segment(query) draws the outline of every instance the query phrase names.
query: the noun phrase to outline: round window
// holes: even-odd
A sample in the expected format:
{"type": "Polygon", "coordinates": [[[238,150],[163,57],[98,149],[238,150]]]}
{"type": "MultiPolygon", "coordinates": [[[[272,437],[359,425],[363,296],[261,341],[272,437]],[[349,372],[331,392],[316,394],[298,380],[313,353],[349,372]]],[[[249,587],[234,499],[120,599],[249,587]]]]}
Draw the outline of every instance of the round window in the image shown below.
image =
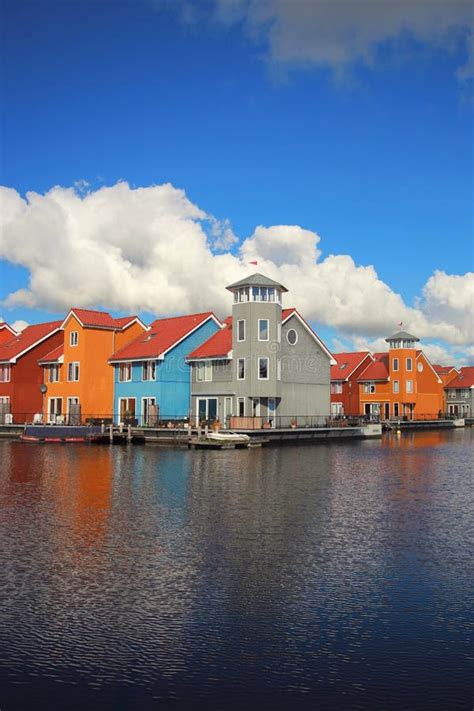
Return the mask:
{"type": "Polygon", "coordinates": [[[290,329],[287,334],[287,340],[290,345],[294,345],[296,344],[298,339],[298,335],[295,329],[290,329]]]}
{"type": "Polygon", "coordinates": [[[423,365],[420,361],[417,365],[417,369],[420,374],[423,370],[423,365]]]}

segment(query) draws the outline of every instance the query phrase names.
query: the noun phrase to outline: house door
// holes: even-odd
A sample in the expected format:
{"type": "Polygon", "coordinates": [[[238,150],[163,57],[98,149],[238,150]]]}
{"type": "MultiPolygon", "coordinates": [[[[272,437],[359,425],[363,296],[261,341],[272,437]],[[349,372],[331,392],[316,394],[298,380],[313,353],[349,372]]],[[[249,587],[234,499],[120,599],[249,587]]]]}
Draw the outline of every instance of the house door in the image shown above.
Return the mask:
{"type": "Polygon", "coordinates": [[[384,417],[387,421],[389,419],[390,415],[390,405],[389,403],[385,403],[384,406],[384,417]]]}
{"type": "Polygon", "coordinates": [[[126,423],[135,419],[135,398],[119,398],[119,407],[120,423],[126,423]]]}
{"type": "Polygon", "coordinates": [[[53,397],[48,399],[48,423],[55,423],[58,417],[61,417],[62,413],[62,398],[58,397],[53,397]]]}
{"type": "Polygon", "coordinates": [[[142,398],[142,426],[157,426],[157,413],[156,398],[154,397],[142,398]]]}
{"type": "Polygon", "coordinates": [[[75,397],[67,397],[67,420],[69,425],[81,425],[81,410],[79,400],[79,398],[75,397]]]}
{"type": "Polygon", "coordinates": [[[225,397],[224,400],[224,425],[226,428],[229,424],[229,419],[232,415],[232,397],[225,397]]]}
{"type": "Polygon", "coordinates": [[[198,398],[198,408],[197,406],[198,423],[204,421],[214,422],[217,418],[218,410],[218,402],[217,398],[198,398]]]}

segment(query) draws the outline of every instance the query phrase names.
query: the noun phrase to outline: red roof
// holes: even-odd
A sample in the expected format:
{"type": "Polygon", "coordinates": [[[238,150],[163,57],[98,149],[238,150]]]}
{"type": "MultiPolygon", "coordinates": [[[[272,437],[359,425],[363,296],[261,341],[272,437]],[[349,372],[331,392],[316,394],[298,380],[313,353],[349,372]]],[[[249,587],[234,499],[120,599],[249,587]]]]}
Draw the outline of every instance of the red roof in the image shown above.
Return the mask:
{"type": "Polygon", "coordinates": [[[444,387],[446,388],[469,388],[474,386],[474,366],[461,367],[459,374],[444,387]]]}
{"type": "Polygon", "coordinates": [[[65,320],[73,313],[84,327],[92,327],[106,329],[121,330],[132,321],[138,318],[136,315],[117,318],[112,317],[108,312],[78,308],[72,308],[65,320]]]}
{"type": "Polygon", "coordinates": [[[377,353],[373,355],[374,359],[357,379],[358,382],[371,381],[378,381],[387,380],[389,376],[389,362],[388,353],[377,353]]]}
{"type": "Polygon", "coordinates": [[[340,380],[346,380],[350,375],[370,354],[367,350],[363,352],[359,352],[341,353],[333,354],[334,359],[337,361],[337,364],[331,366],[331,374],[330,372],[331,381],[340,380]]]}
{"type": "Polygon", "coordinates": [[[49,352],[42,358],[38,362],[39,364],[52,363],[58,362],[60,358],[64,355],[64,344],[61,345],[49,352]]]}
{"type": "Polygon", "coordinates": [[[186,357],[189,359],[227,357],[232,349],[232,317],[227,317],[224,322],[224,328],[214,334],[207,340],[193,351],[186,357]]]}
{"type": "Polygon", "coordinates": [[[46,323],[31,325],[27,327],[15,337],[0,346],[0,362],[7,362],[15,359],[34,346],[61,328],[62,321],[55,321],[46,323]]]}
{"type": "Polygon", "coordinates": [[[433,364],[433,368],[437,374],[441,375],[445,375],[449,374],[452,370],[455,370],[454,366],[442,366],[438,364],[433,364]]]}
{"type": "Polygon", "coordinates": [[[119,350],[110,358],[109,362],[120,360],[124,361],[145,358],[156,358],[164,354],[196,328],[212,317],[218,321],[212,312],[206,312],[184,316],[154,320],[149,330],[142,334],[136,339],[119,350]]]}

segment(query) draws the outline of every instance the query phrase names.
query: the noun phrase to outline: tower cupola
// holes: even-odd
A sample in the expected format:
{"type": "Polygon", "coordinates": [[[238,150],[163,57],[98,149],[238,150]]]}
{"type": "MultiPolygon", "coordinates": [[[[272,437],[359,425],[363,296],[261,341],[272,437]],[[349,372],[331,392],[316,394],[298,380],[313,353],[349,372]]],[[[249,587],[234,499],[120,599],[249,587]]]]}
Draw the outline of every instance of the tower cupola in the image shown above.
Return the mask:
{"type": "Polygon", "coordinates": [[[419,338],[404,331],[399,331],[384,340],[389,344],[389,349],[399,349],[406,348],[413,349],[417,346],[415,345],[419,340],[419,338]]]}
{"type": "Polygon", "coordinates": [[[234,294],[234,303],[246,303],[250,302],[271,303],[277,303],[281,305],[282,301],[282,294],[288,291],[283,285],[259,273],[256,273],[248,277],[225,287],[234,294]]]}

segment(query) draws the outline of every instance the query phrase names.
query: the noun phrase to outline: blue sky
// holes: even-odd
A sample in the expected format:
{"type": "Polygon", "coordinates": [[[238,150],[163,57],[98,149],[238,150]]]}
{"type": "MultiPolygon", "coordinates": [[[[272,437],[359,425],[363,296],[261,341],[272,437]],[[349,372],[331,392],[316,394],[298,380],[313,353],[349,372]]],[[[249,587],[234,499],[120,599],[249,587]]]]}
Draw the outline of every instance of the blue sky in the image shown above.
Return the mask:
{"type": "MultiPolygon", "coordinates": [[[[280,43],[248,14],[222,17],[226,2],[189,3],[142,0],[131,2],[30,2],[6,0],[2,6],[4,37],[2,59],[1,184],[24,196],[29,190],[43,195],[55,186],[70,187],[84,180],[92,192],[124,180],[133,188],[170,183],[184,192],[191,203],[219,220],[228,220],[237,239],[229,248],[234,255],[258,225],[296,225],[319,234],[321,255],[350,255],[356,265],[373,265],[379,278],[410,307],[415,307],[429,278],[438,270],[450,275],[463,275],[473,269],[473,126],[472,77],[458,76],[468,61],[465,14],[453,12],[454,32],[444,18],[445,42],[428,21],[422,32],[397,33],[385,27],[369,39],[370,59],[355,51],[347,60],[315,59],[310,52],[295,60],[295,45],[288,49],[301,18],[286,15],[273,21],[292,26],[280,43]]],[[[27,287],[35,260],[4,249],[0,254],[0,315],[9,321],[46,319],[65,310],[38,296],[28,303],[4,302],[12,292],[27,287]]],[[[320,327],[337,336],[338,324],[318,320],[320,327]]],[[[339,40],[338,28],[330,25],[331,53],[339,40]]],[[[325,37],[316,33],[310,42],[324,44],[325,37]]],[[[367,337],[379,335],[368,324],[367,337]]],[[[341,336],[349,338],[351,330],[344,326],[341,336]]],[[[113,302],[101,305],[121,312],[113,302]]]]}

